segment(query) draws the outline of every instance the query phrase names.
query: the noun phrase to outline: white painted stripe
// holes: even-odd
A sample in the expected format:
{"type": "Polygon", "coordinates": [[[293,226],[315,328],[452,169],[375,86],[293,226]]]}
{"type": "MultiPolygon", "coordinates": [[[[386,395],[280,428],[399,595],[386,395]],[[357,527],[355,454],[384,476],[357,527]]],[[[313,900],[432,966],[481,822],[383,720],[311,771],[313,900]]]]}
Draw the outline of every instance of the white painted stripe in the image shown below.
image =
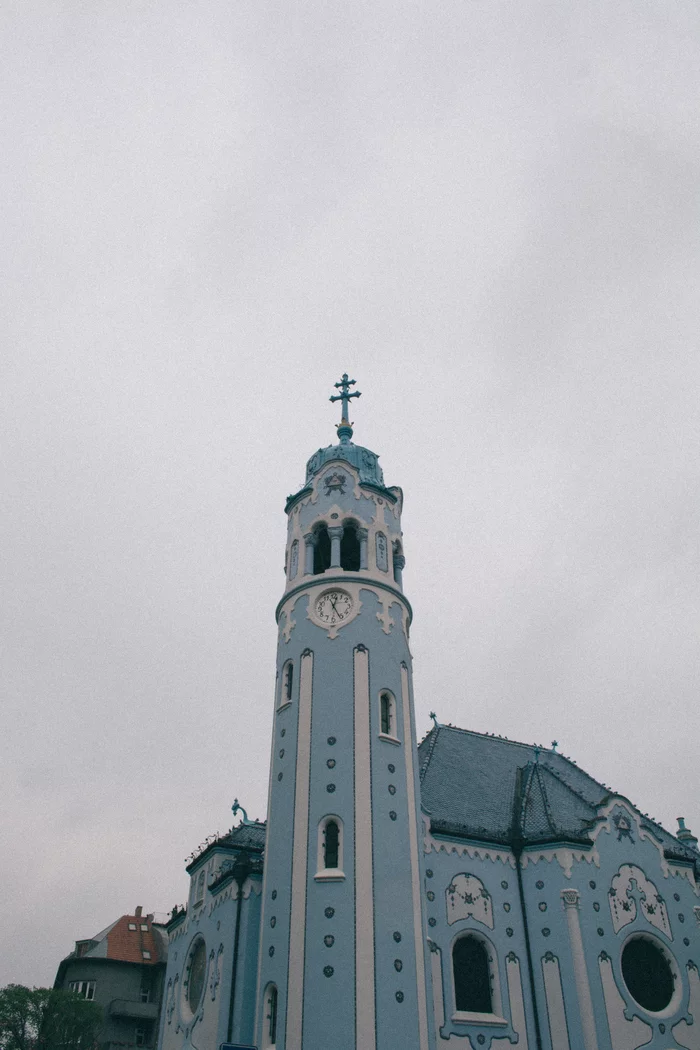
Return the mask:
{"type": "Polygon", "coordinates": [[[514,957],[507,959],[506,966],[511,1015],[511,1022],[518,1037],[517,1044],[521,1050],[528,1050],[527,1031],[519,960],[514,957]]]}
{"type": "Polygon", "coordinates": [[[570,1050],[568,1031],[559,964],[558,958],[554,957],[542,959],[542,969],[549,1022],[550,1036],[553,1050],[570,1050]]]}
{"type": "Polygon", "coordinates": [[[420,1046],[421,1050],[428,1050],[428,1040],[426,986],[422,924],[421,891],[418,846],[416,801],[415,793],[413,739],[411,723],[411,706],[407,668],[402,665],[401,674],[403,718],[403,732],[407,785],[408,819],[411,864],[417,989],[417,998],[420,1046]]]}
{"type": "Polygon", "coordinates": [[[305,954],[306,892],[307,876],[311,733],[313,655],[309,653],[301,657],[299,699],[298,732],[292,870],[291,903],[286,1024],[286,1050],[302,1050],[302,1036],[305,954]]]}
{"type": "Polygon", "coordinates": [[[354,762],[355,838],[355,967],[356,1001],[355,1005],[356,1031],[355,1046],[364,1050],[376,1050],[375,1016],[374,929],[374,913],[370,752],[370,743],[369,653],[363,649],[354,651],[354,762]]]}

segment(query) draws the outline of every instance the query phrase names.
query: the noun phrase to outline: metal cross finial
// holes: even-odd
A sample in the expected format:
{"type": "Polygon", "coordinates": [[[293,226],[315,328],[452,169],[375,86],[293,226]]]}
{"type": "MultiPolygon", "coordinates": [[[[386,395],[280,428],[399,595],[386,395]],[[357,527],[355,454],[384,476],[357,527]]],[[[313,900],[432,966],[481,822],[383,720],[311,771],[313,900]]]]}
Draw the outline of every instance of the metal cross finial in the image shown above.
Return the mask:
{"type": "Polygon", "coordinates": [[[558,745],[558,741],[554,739],[551,743],[552,750],[556,752],[556,749],[558,745]]]}
{"type": "Polygon", "coordinates": [[[356,383],[355,379],[349,380],[347,373],[344,373],[340,382],[334,383],[335,387],[341,390],[341,394],[331,396],[329,400],[332,402],[341,401],[341,423],[337,425],[338,435],[342,443],[346,443],[352,435],[352,425],[349,420],[348,405],[351,398],[360,397],[360,391],[350,392],[350,387],[356,383]]]}

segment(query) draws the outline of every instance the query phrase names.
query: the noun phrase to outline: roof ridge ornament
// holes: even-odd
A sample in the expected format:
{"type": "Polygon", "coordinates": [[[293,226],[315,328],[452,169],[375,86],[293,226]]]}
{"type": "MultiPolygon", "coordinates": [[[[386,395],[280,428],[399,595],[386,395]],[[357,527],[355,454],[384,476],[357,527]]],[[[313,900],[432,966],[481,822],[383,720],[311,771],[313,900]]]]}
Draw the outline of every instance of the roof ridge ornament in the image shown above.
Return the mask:
{"type": "Polygon", "coordinates": [[[353,425],[349,420],[348,405],[351,398],[361,396],[361,392],[357,391],[350,392],[350,387],[356,384],[355,380],[349,380],[347,373],[344,373],[340,382],[334,384],[336,388],[341,390],[341,394],[333,395],[328,399],[332,402],[341,401],[341,423],[336,425],[339,439],[341,444],[348,444],[353,434],[353,425]]]}

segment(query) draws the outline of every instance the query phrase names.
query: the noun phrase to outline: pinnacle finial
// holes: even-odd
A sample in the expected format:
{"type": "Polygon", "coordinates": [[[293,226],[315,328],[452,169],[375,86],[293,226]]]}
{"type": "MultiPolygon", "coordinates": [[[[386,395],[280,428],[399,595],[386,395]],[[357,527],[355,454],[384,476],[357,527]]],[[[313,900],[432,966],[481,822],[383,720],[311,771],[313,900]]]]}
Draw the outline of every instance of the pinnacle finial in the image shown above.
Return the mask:
{"type": "Polygon", "coordinates": [[[350,392],[350,387],[355,385],[356,381],[348,379],[348,374],[344,373],[340,382],[334,384],[341,392],[336,395],[332,395],[329,400],[332,402],[341,401],[341,422],[337,426],[338,436],[342,444],[347,444],[352,436],[353,432],[352,425],[349,420],[348,405],[351,398],[362,396],[359,391],[350,392]]]}

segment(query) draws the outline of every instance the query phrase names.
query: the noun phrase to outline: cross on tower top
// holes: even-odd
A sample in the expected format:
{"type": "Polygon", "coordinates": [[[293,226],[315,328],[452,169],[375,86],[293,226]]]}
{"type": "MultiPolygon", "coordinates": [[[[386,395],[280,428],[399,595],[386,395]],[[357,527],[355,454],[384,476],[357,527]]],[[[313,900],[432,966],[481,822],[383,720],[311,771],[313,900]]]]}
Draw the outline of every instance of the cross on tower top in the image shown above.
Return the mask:
{"type": "Polygon", "coordinates": [[[348,409],[348,405],[351,398],[361,397],[361,393],[358,391],[350,392],[350,387],[356,384],[355,380],[349,380],[347,373],[344,373],[340,382],[334,384],[341,392],[336,395],[332,395],[329,400],[332,402],[341,401],[341,423],[337,425],[338,436],[342,444],[348,443],[353,434],[352,425],[349,420],[348,409]]]}

